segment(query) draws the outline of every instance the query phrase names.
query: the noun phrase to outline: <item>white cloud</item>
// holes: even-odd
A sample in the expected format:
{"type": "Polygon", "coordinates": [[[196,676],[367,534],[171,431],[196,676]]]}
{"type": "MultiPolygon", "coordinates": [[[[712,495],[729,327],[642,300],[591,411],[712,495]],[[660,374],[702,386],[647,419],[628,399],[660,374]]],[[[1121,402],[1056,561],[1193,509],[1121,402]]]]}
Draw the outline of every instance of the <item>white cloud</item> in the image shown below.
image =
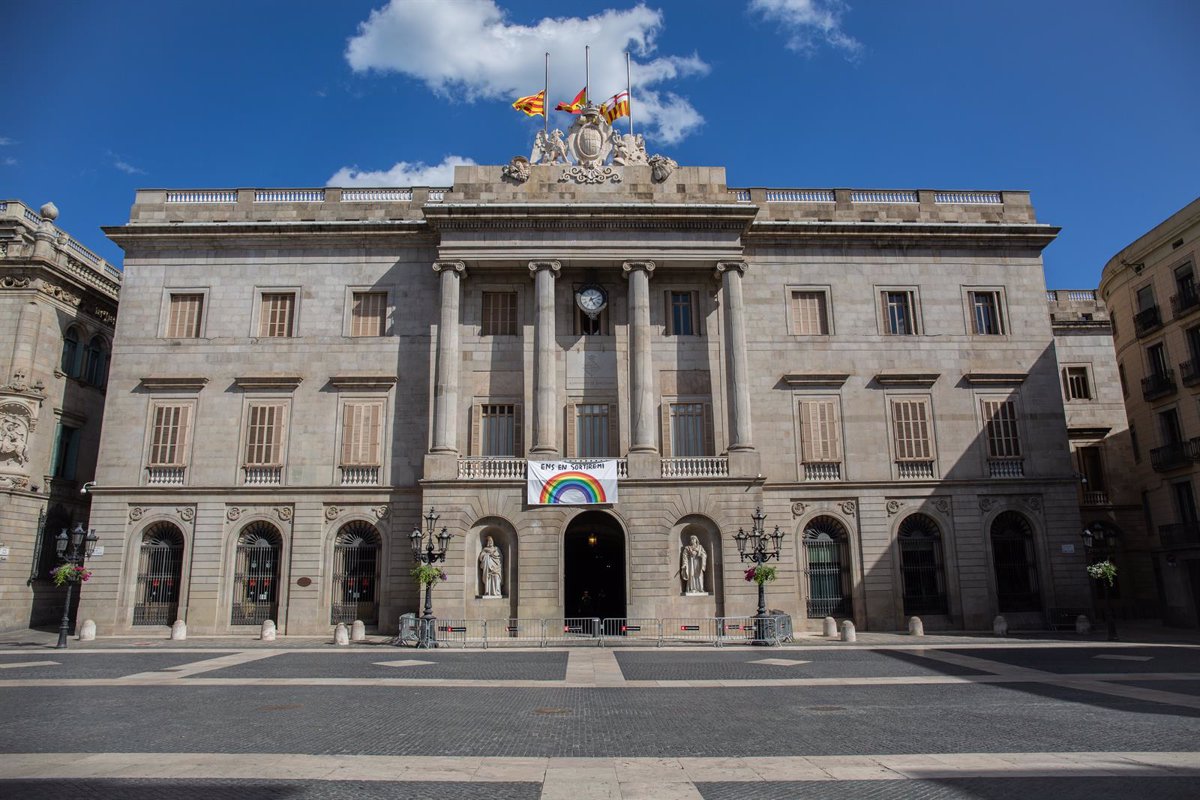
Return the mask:
{"type": "Polygon", "coordinates": [[[356,72],[397,72],[418,79],[437,95],[457,101],[512,100],[541,90],[544,79],[544,52],[551,52],[551,87],[548,107],[572,99],[584,83],[584,46],[591,45],[591,99],[598,103],[626,87],[625,52],[631,52],[635,119],[651,137],[674,144],[702,124],[703,118],[687,99],[661,87],[679,78],[707,74],[709,67],[698,55],[653,57],[657,36],[663,26],[663,13],[640,4],[628,10],[607,10],[589,17],[542,18],[532,25],[511,24],[495,0],[391,0],[383,9],[374,10],[347,44],[346,59],[356,72]]]}
{"type": "Polygon", "coordinates": [[[114,152],[108,151],[107,155],[111,161],[112,166],[120,171],[130,175],[145,175],[146,171],[133,165],[114,152]]]}
{"type": "Polygon", "coordinates": [[[778,23],[788,35],[787,48],[810,56],[816,50],[821,41],[836,49],[843,51],[849,58],[855,58],[862,52],[863,44],[842,30],[842,17],[849,7],[841,0],[750,0],[750,11],[759,13],[766,21],[778,23]]]}
{"type": "Polygon", "coordinates": [[[5,157],[3,160],[3,166],[15,166],[19,163],[17,159],[12,157],[5,157]]]}
{"type": "Polygon", "coordinates": [[[327,185],[342,187],[381,187],[392,186],[403,187],[420,186],[447,187],[453,185],[453,172],[455,166],[476,164],[473,160],[455,155],[450,155],[445,157],[440,164],[428,165],[422,162],[398,162],[387,171],[369,171],[359,170],[357,166],[341,168],[327,181],[327,185]]]}
{"type": "Polygon", "coordinates": [[[16,144],[16,142],[10,138],[6,137],[0,137],[0,146],[10,146],[16,144]]]}

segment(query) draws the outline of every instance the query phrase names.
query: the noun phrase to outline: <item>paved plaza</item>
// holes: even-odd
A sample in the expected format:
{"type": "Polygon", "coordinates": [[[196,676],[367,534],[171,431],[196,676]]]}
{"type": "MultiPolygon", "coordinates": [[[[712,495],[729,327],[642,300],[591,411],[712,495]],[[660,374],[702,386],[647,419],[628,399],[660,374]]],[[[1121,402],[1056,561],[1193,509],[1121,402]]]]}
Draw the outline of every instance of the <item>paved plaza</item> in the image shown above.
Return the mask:
{"type": "Polygon", "coordinates": [[[167,641],[112,638],[54,650],[48,636],[31,632],[0,637],[0,798],[249,798],[253,800],[413,798],[706,798],[1126,798],[1134,791],[1160,798],[1193,798],[1200,789],[1200,645],[1185,639],[1132,642],[869,635],[854,646],[812,637],[784,647],[599,647],[418,650],[377,641],[337,648],[320,639],[167,641]]]}

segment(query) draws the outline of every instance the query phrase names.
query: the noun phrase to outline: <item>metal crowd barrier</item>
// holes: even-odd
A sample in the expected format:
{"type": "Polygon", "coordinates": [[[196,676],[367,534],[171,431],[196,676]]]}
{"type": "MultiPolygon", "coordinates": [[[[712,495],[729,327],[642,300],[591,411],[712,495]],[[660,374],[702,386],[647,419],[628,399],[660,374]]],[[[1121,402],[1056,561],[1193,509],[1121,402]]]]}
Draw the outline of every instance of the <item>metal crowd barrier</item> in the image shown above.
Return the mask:
{"type": "Polygon", "coordinates": [[[482,646],[509,644],[537,644],[542,647],[581,644],[653,643],[658,647],[670,642],[710,644],[719,647],[725,644],[762,642],[776,646],[793,638],[790,615],[777,613],[761,619],[754,616],[698,618],[612,618],[584,617],[572,618],[475,620],[438,618],[431,631],[424,631],[425,622],[412,614],[402,615],[400,622],[400,632],[392,644],[419,644],[425,634],[440,646],[482,646]]]}
{"type": "Polygon", "coordinates": [[[602,641],[616,642],[653,642],[657,645],[661,645],[661,621],[653,618],[604,618],[602,622],[602,641]]]}

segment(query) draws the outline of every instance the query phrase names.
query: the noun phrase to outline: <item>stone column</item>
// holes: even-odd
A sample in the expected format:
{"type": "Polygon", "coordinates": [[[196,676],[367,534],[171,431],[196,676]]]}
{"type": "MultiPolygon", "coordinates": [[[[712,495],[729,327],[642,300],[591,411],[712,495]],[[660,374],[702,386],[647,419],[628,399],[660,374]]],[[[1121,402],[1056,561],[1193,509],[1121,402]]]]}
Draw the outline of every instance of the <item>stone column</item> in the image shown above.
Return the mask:
{"type": "Polygon", "coordinates": [[[436,359],[433,434],[432,453],[458,454],[457,432],[459,372],[461,364],[459,350],[460,283],[466,274],[465,264],[459,260],[433,263],[433,270],[440,275],[440,310],[436,359]]]}
{"type": "Polygon", "coordinates": [[[656,406],[650,330],[650,301],[649,280],[656,266],[652,261],[624,262],[622,269],[629,282],[630,377],[631,393],[630,415],[631,433],[630,453],[656,453],[655,423],[658,416],[658,410],[656,406]]]}
{"type": "Polygon", "coordinates": [[[559,261],[531,261],[528,266],[535,283],[536,305],[535,332],[535,355],[533,441],[530,453],[556,457],[559,453],[556,434],[559,405],[556,376],[555,291],[560,265],[559,261]]]}
{"type": "Polygon", "coordinates": [[[721,278],[726,327],[725,334],[725,349],[729,382],[727,394],[729,398],[731,427],[729,451],[752,451],[750,390],[748,374],[744,307],[742,293],[742,276],[747,268],[746,262],[731,261],[717,263],[716,274],[721,278]]]}

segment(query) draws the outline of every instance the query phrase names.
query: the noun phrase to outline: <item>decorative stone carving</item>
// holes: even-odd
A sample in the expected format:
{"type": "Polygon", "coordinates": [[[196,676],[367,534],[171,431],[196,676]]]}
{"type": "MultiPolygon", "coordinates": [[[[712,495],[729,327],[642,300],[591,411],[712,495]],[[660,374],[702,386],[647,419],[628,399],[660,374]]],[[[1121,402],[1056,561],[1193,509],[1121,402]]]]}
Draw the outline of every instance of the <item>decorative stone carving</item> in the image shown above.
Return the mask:
{"type": "Polygon", "coordinates": [[[274,508],[279,520],[286,522],[291,520],[293,516],[293,509],[289,506],[282,506],[274,508]]]}
{"type": "Polygon", "coordinates": [[[598,167],[604,163],[612,150],[613,133],[611,127],[605,120],[596,106],[589,104],[583,108],[577,116],[568,132],[566,144],[568,151],[578,165],[589,169],[598,167]]]}
{"type": "Polygon", "coordinates": [[[578,184],[599,184],[607,182],[620,183],[622,179],[620,173],[612,167],[589,168],[576,165],[564,168],[558,182],[574,182],[578,184]]]}
{"type": "Polygon", "coordinates": [[[340,508],[336,506],[328,506],[325,510],[324,515],[327,520],[331,521],[337,518],[340,513],[340,508]]]}
{"type": "Polygon", "coordinates": [[[660,154],[656,154],[648,160],[651,170],[652,180],[656,183],[661,183],[668,179],[671,174],[678,166],[677,162],[670,158],[660,154]]]}
{"type": "Polygon", "coordinates": [[[640,134],[615,134],[613,138],[613,154],[612,163],[617,166],[636,165],[644,165],[649,163],[649,158],[646,151],[644,137],[640,134]]]}
{"type": "Polygon", "coordinates": [[[45,386],[40,379],[30,386],[27,374],[24,370],[19,369],[14,371],[9,382],[0,388],[2,390],[23,393],[44,394],[45,386]]]}
{"type": "Polygon", "coordinates": [[[57,285],[43,281],[38,287],[40,291],[49,296],[75,307],[81,306],[82,298],[57,285]]]}
{"type": "Polygon", "coordinates": [[[886,510],[889,515],[893,515],[900,511],[904,504],[901,501],[892,499],[894,500],[888,500],[886,504],[886,510]]]}
{"type": "Polygon", "coordinates": [[[856,514],[857,507],[856,502],[852,500],[840,502],[839,505],[843,513],[847,515],[852,516],[856,514]]]}
{"type": "Polygon", "coordinates": [[[545,130],[539,131],[535,139],[534,147],[529,160],[530,165],[540,163],[550,165],[568,163],[568,147],[561,129],[556,129],[548,135],[545,130]]]}
{"type": "Polygon", "coordinates": [[[980,510],[986,512],[991,510],[995,504],[994,498],[984,497],[979,500],[980,510]]]}
{"type": "Polygon", "coordinates": [[[141,520],[149,509],[142,507],[132,507],[128,514],[130,522],[136,522],[141,520]]]}
{"type": "Polygon", "coordinates": [[[115,315],[110,311],[108,309],[97,306],[92,311],[92,315],[101,321],[108,325],[115,325],[116,319],[115,315]]]}
{"type": "Polygon", "coordinates": [[[515,156],[510,161],[502,170],[503,176],[514,183],[524,183],[531,177],[532,171],[529,160],[521,156],[515,156]]]}
{"type": "Polygon", "coordinates": [[[11,475],[0,475],[0,488],[25,489],[29,484],[29,479],[23,476],[11,475]]]}
{"type": "Polygon", "coordinates": [[[229,507],[226,512],[226,517],[228,521],[233,522],[238,520],[242,514],[242,509],[235,507],[229,507]]]}
{"type": "Polygon", "coordinates": [[[176,511],[180,519],[185,522],[189,523],[193,521],[195,516],[195,508],[190,506],[176,508],[176,511]]]}
{"type": "Polygon", "coordinates": [[[0,279],[0,288],[9,289],[24,289],[30,286],[31,281],[28,276],[18,275],[7,275],[0,279]]]}
{"type": "Polygon", "coordinates": [[[494,543],[493,539],[490,535],[486,540],[486,544],[481,550],[478,560],[480,566],[483,589],[483,597],[502,597],[502,557],[501,550],[494,543]]]}
{"type": "Polygon", "coordinates": [[[388,515],[389,508],[385,505],[381,505],[373,508],[373,512],[377,519],[377,520],[381,520],[388,515]]]}
{"type": "Polygon", "coordinates": [[[939,497],[934,500],[934,507],[940,512],[947,515],[950,511],[950,503],[948,499],[939,497]]]}
{"type": "Polygon", "coordinates": [[[1040,511],[1042,507],[1042,501],[1040,496],[1031,496],[1025,499],[1026,505],[1032,510],[1036,512],[1040,511]]]}
{"type": "Polygon", "coordinates": [[[791,511],[794,517],[800,517],[805,513],[807,506],[804,502],[794,502],[791,506],[791,511]]]}
{"type": "Polygon", "coordinates": [[[708,558],[706,550],[700,543],[697,536],[692,535],[689,540],[689,544],[682,548],[679,573],[684,583],[684,591],[686,595],[707,595],[704,585],[704,579],[708,558]]]}
{"type": "Polygon", "coordinates": [[[23,403],[14,401],[0,404],[0,466],[7,465],[22,467],[29,461],[27,445],[29,434],[36,424],[31,409],[23,403]]]}

